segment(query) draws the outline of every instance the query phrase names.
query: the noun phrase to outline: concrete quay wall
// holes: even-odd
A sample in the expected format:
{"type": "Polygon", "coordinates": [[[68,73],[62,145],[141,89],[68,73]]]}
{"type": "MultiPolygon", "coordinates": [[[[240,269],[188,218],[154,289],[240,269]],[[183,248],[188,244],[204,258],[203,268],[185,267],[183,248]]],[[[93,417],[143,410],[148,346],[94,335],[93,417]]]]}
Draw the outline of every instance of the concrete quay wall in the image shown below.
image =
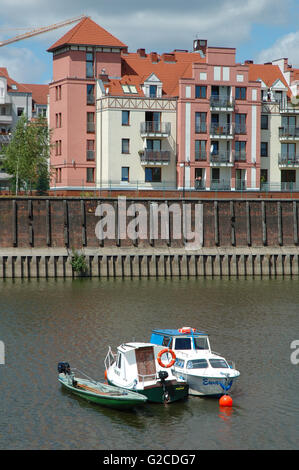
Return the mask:
{"type": "MultiPolygon", "coordinates": [[[[145,278],[185,276],[193,277],[252,276],[270,277],[283,276],[299,276],[299,249],[247,249],[202,249],[194,252],[180,249],[156,250],[110,249],[104,248],[96,251],[88,250],[83,251],[87,266],[86,277],[107,278],[145,278]]],[[[22,249],[8,250],[2,249],[0,256],[0,278],[5,279],[30,278],[73,278],[79,275],[73,271],[71,263],[71,254],[66,250],[60,249],[38,250],[30,250],[22,249]]]]}

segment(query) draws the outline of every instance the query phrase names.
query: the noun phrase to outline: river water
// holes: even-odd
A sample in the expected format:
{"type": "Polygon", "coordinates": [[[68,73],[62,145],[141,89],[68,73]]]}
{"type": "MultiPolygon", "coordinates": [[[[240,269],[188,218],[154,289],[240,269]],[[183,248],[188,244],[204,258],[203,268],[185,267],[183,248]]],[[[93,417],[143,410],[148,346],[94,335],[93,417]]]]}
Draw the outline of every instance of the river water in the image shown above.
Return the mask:
{"type": "Polygon", "coordinates": [[[259,279],[176,279],[100,280],[96,279],[9,281],[1,282],[0,339],[5,345],[5,364],[0,366],[0,388],[1,404],[0,449],[70,449],[127,450],[262,449],[299,449],[299,409],[298,405],[299,367],[291,359],[292,351],[298,359],[290,344],[299,338],[299,293],[298,278],[259,279]],[[224,411],[219,408],[218,399],[190,397],[185,401],[164,405],[151,404],[133,411],[118,411],[91,404],[63,390],[57,381],[57,362],[66,361],[97,379],[104,381],[104,359],[109,345],[115,347],[128,340],[148,341],[152,328],[177,328],[188,325],[209,332],[212,349],[235,362],[241,373],[237,386],[232,393],[233,407],[224,411]]]}

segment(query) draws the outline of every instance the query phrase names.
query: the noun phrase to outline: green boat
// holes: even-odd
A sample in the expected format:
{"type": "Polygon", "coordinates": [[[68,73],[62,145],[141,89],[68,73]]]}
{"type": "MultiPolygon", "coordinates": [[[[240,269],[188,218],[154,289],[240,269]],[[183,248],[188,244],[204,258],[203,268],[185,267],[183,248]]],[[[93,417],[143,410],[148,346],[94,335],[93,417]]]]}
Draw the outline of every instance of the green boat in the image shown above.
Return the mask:
{"type": "MultiPolygon", "coordinates": [[[[74,371],[75,369],[71,369],[68,363],[64,362],[60,362],[58,365],[58,373],[59,371],[58,379],[62,386],[76,395],[93,403],[107,407],[121,410],[124,409],[128,409],[145,404],[147,400],[147,397],[141,394],[119,388],[119,387],[108,385],[93,380],[89,378],[85,379],[75,376],[74,371]]],[[[83,372],[80,373],[88,377],[83,372]]]]}

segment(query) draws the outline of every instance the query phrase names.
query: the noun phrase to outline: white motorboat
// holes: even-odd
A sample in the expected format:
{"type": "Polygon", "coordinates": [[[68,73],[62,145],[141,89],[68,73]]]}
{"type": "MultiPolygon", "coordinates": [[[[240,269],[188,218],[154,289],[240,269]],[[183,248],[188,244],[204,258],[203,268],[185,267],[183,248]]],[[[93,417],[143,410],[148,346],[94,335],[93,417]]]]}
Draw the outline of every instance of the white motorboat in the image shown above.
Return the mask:
{"type": "Polygon", "coordinates": [[[211,351],[209,339],[207,334],[194,328],[186,327],[179,329],[154,329],[152,333],[150,342],[157,345],[163,346],[175,352],[176,360],[172,368],[173,374],[177,377],[184,379],[189,384],[189,395],[212,396],[220,396],[225,394],[232,388],[240,374],[235,368],[234,364],[228,361],[217,353],[211,351]]]}
{"type": "Polygon", "coordinates": [[[158,362],[161,352],[164,348],[155,344],[130,342],[118,346],[116,355],[112,351],[110,346],[105,359],[105,375],[109,384],[128,390],[140,393],[148,398],[148,402],[165,403],[170,403],[188,397],[188,385],[184,379],[174,376],[170,368],[175,361],[175,357],[172,357],[171,361],[162,366],[158,362]]]}

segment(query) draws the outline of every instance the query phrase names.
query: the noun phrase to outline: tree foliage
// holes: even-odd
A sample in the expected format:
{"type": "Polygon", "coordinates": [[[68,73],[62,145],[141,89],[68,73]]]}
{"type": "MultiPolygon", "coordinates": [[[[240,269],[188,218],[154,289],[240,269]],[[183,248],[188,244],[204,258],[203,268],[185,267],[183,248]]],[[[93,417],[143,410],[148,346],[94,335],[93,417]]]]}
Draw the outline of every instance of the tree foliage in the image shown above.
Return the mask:
{"type": "Polygon", "coordinates": [[[16,189],[23,189],[26,191],[30,191],[41,186],[43,192],[48,189],[50,173],[48,164],[50,153],[50,135],[46,118],[40,117],[34,121],[29,121],[25,115],[22,115],[18,121],[10,143],[6,148],[3,166],[8,174],[12,175],[12,183],[16,189]]]}

